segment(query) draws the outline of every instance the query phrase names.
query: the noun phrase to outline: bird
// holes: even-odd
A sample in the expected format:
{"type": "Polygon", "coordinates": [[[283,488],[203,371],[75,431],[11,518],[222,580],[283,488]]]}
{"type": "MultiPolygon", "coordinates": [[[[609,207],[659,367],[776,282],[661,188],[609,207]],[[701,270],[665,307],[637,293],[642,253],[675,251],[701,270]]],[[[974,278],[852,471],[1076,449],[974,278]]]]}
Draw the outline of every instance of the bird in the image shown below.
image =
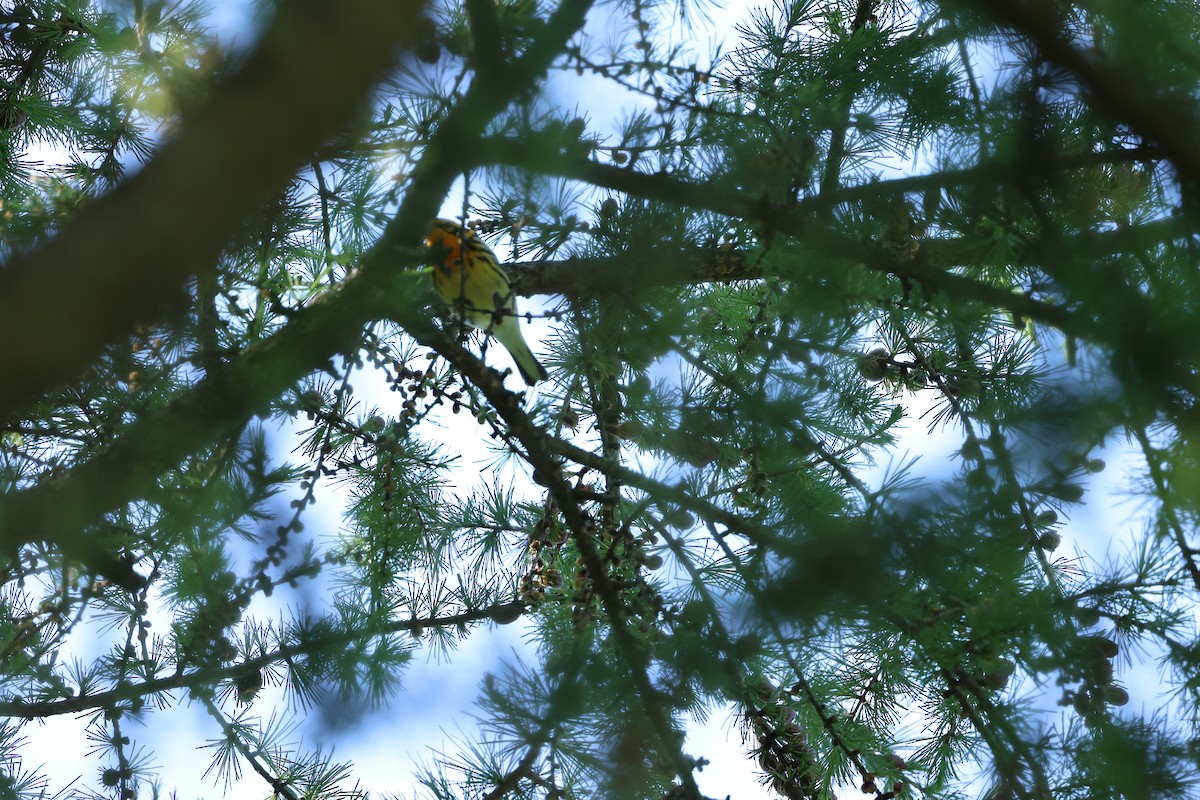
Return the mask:
{"type": "Polygon", "coordinates": [[[546,370],[533,355],[520,330],[514,295],[508,274],[491,249],[474,232],[451,220],[437,218],[424,240],[431,253],[433,283],[440,296],[462,322],[492,335],[507,349],[525,382],[530,386],[549,377],[546,370]]]}

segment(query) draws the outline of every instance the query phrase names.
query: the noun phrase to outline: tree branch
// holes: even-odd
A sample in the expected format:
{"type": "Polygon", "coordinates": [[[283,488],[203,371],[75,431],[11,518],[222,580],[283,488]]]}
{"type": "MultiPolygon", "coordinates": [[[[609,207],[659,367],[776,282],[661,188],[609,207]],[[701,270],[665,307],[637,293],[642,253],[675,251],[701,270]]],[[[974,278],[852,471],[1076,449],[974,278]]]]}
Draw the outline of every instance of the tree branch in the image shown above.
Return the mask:
{"type": "Polygon", "coordinates": [[[1200,127],[1200,118],[1192,96],[1180,91],[1168,97],[1149,89],[1155,85],[1142,79],[1142,70],[1133,65],[1115,65],[1095,48],[1086,53],[1071,43],[1063,34],[1062,19],[1058,5],[1037,0],[1003,0],[973,5],[1004,24],[1010,25],[1033,41],[1043,56],[1075,75],[1091,95],[1098,108],[1129,125],[1147,139],[1157,144],[1172,163],[1183,180],[1194,187],[1200,187],[1200,142],[1195,134],[1200,127]]]}
{"type": "MultiPolygon", "coordinates": [[[[660,742],[661,752],[669,759],[682,785],[683,797],[702,798],[692,773],[695,765],[681,750],[682,737],[676,735],[671,714],[663,704],[664,695],[653,686],[649,670],[650,655],[632,632],[621,593],[611,578],[595,537],[596,526],[579,506],[575,495],[562,473],[552,437],[540,430],[520,406],[520,397],[504,388],[501,376],[463,348],[451,337],[426,320],[408,330],[418,342],[433,349],[450,362],[460,374],[480,390],[507,425],[513,439],[526,449],[523,456],[534,469],[534,479],[544,487],[558,509],[579,551],[589,579],[605,611],[616,648],[630,668],[629,677],[637,691],[647,718],[660,742]]],[[[604,464],[611,464],[608,460],[598,456],[604,464]]]]}
{"type": "Polygon", "coordinates": [[[300,644],[282,646],[272,652],[223,667],[198,670],[150,679],[140,683],[125,682],[107,690],[59,700],[29,702],[18,700],[0,701],[0,716],[32,719],[68,714],[76,714],[102,708],[111,708],[122,702],[175,690],[215,685],[221,681],[235,679],[248,672],[312,653],[327,652],[360,640],[393,633],[418,630],[429,630],[436,627],[453,627],[495,618],[505,618],[516,608],[524,608],[520,603],[506,603],[487,608],[471,610],[457,614],[395,621],[380,630],[366,630],[356,627],[326,636],[309,636],[300,644]]]}
{"type": "Polygon", "coordinates": [[[470,25],[472,37],[472,52],[475,62],[474,66],[477,73],[486,74],[505,68],[501,45],[500,21],[495,0],[464,0],[464,6],[470,25]]]}
{"type": "Polygon", "coordinates": [[[360,107],[368,91],[394,61],[397,42],[406,44],[422,0],[340,0],[336,3],[291,1],[281,5],[274,21],[242,71],[217,87],[209,100],[139,173],[108,195],[88,206],[58,234],[29,256],[12,258],[0,273],[0,340],[10,344],[0,349],[0,420],[46,391],[71,381],[106,345],[141,324],[186,304],[185,282],[193,275],[213,270],[219,253],[263,202],[283,188],[297,167],[360,107]]]}
{"type": "MultiPolygon", "coordinates": [[[[757,220],[773,231],[790,234],[814,249],[820,249],[835,258],[858,262],[866,268],[918,281],[947,294],[951,299],[981,301],[1026,318],[1042,321],[1065,331],[1083,336],[1087,333],[1084,319],[1058,306],[944,270],[938,259],[922,253],[915,259],[892,253],[875,243],[859,241],[811,223],[810,208],[802,204],[783,210],[764,205],[760,200],[714,186],[674,179],[664,174],[650,174],[549,153],[538,144],[491,138],[479,147],[477,155],[487,163],[519,167],[613,189],[634,196],[703,209],[738,219],[757,220]]],[[[955,253],[955,239],[944,245],[935,239],[926,243],[933,252],[955,253]]],[[[673,260],[665,262],[668,276],[678,276],[683,263],[673,260]]],[[[649,280],[656,272],[657,268],[640,279],[649,280]]],[[[824,262],[812,268],[822,270],[827,268],[824,262]]],[[[732,279],[750,274],[734,272],[732,279]]],[[[607,282],[613,283],[612,273],[606,273],[607,282]]]]}

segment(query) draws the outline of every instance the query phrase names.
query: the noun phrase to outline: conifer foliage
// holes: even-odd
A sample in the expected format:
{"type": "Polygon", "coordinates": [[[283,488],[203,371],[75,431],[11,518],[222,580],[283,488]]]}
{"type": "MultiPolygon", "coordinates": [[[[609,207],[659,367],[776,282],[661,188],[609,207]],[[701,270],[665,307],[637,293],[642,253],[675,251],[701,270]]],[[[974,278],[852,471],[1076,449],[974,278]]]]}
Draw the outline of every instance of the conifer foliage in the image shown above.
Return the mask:
{"type": "Polygon", "coordinates": [[[768,0],[714,31],[702,0],[280,0],[258,3],[255,31],[219,36],[203,4],[184,0],[14,0],[0,13],[0,797],[155,797],[176,787],[150,730],[164,710],[185,704],[208,714],[195,742],[215,789],[292,798],[397,794],[430,798],[699,798],[717,758],[685,737],[693,720],[722,714],[766,792],[781,797],[1161,798],[1193,796],[1200,774],[1200,649],[1194,604],[1200,592],[1200,205],[1200,12],[1188,1],[768,0]],[[478,689],[477,724],[417,773],[380,788],[296,729],[310,709],[407,707],[413,665],[511,623],[525,631],[528,657],[496,664],[478,689]],[[505,354],[436,303],[423,234],[450,203],[507,264],[547,380],[526,393],[505,354]],[[40,720],[74,718],[89,759],[73,782],[30,750],[40,720]]]}

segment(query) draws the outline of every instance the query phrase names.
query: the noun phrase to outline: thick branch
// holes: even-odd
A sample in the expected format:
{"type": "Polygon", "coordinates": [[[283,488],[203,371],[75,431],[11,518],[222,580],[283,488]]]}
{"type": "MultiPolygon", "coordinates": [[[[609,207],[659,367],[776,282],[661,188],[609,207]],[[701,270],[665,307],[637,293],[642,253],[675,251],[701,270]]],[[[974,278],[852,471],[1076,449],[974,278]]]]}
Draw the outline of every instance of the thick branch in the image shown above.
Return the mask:
{"type": "Polygon", "coordinates": [[[272,25],[242,71],[219,86],[208,101],[141,171],[107,196],[87,207],[56,236],[27,258],[15,258],[0,271],[0,339],[8,344],[0,350],[0,420],[44,392],[70,381],[112,341],[141,322],[151,321],[184,304],[188,277],[214,268],[219,252],[266,199],[278,193],[315,147],[335,133],[361,105],[368,91],[394,61],[396,43],[405,43],[422,3],[418,0],[340,0],[336,2],[293,2],[282,4],[272,25]]]}
{"type": "Polygon", "coordinates": [[[480,73],[489,73],[503,68],[504,61],[501,46],[501,38],[499,14],[494,0],[465,0],[464,5],[471,27],[473,51],[476,71],[480,73]]]}
{"type": "Polygon", "coordinates": [[[1088,91],[1098,107],[1116,119],[1127,123],[1140,134],[1160,147],[1185,182],[1200,188],[1200,142],[1196,135],[1200,122],[1193,97],[1177,92],[1168,97],[1149,89],[1142,73],[1132,65],[1114,64],[1093,47],[1086,52],[1072,44],[1064,35],[1060,10],[1057,5],[1039,0],[1005,0],[974,5],[1002,23],[1010,25],[1032,40],[1046,58],[1074,74],[1088,91]]]}

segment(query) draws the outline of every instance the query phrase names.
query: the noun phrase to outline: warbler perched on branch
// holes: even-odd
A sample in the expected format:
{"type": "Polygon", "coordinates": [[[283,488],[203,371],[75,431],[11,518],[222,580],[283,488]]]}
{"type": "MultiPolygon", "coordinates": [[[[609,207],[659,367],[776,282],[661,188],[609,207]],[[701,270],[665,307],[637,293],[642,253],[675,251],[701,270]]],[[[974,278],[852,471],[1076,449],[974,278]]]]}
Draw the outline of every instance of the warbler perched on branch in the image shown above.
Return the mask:
{"type": "Polygon", "coordinates": [[[432,277],[436,289],[458,319],[495,337],[509,352],[526,383],[532,386],[539,380],[548,379],[548,373],[531,352],[520,331],[514,296],[507,273],[490,248],[471,231],[453,221],[438,218],[424,240],[432,252],[433,264],[432,277]]]}

